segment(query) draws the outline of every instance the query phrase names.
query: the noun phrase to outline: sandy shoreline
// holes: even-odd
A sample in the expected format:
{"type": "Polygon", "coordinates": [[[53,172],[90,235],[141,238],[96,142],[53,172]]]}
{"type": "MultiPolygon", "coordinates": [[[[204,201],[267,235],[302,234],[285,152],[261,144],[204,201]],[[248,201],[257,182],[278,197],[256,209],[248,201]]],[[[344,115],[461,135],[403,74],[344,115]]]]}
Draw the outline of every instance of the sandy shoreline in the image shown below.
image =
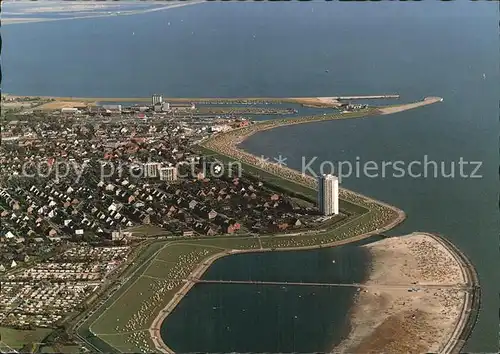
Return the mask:
{"type": "Polygon", "coordinates": [[[414,233],[409,235],[386,239],[362,246],[370,252],[373,258],[372,271],[365,284],[373,286],[369,291],[365,289],[358,292],[351,314],[351,331],[347,338],[332,351],[341,353],[360,352],[367,353],[372,352],[397,353],[450,352],[463,330],[463,325],[468,315],[467,308],[471,282],[455,251],[447,247],[445,242],[436,235],[424,233],[414,233]],[[390,284],[407,285],[408,289],[391,288],[390,284]],[[413,288],[419,291],[407,291],[413,288]]]}
{"type": "MultiPolygon", "coordinates": [[[[2,25],[7,25],[27,23],[47,22],[82,19],[97,18],[101,18],[115,16],[128,16],[160,11],[203,3],[205,1],[195,0],[194,1],[178,3],[174,3],[164,6],[147,9],[130,10],[126,11],[120,11],[120,15],[103,13],[89,14],[81,16],[78,16],[78,12],[88,8],[83,5],[75,5],[82,7],[70,10],[66,8],[66,12],[76,14],[68,17],[52,18],[2,18],[2,25]]],[[[58,8],[51,9],[44,8],[38,9],[32,13],[43,13],[57,11],[58,8]]],[[[104,8],[104,10],[112,10],[116,12],[121,4],[113,5],[118,8],[113,9],[109,8],[104,8]]],[[[67,6],[71,6],[69,2],[67,6]]],[[[29,15],[29,12],[25,13],[29,15]]]]}

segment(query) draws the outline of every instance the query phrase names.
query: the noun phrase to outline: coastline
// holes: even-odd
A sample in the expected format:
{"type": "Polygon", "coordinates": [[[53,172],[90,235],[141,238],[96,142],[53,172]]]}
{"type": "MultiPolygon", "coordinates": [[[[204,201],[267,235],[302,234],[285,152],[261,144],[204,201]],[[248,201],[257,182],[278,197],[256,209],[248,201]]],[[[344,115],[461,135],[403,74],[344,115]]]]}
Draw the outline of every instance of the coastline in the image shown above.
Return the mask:
{"type": "Polygon", "coordinates": [[[335,353],[364,352],[383,352],[387,353],[416,352],[459,353],[470,333],[471,321],[475,320],[474,313],[478,304],[472,300],[478,296],[478,283],[474,268],[463,254],[450,242],[440,235],[422,232],[415,232],[410,234],[386,239],[362,246],[372,254],[373,262],[371,274],[364,284],[373,286],[368,290],[358,292],[350,315],[351,329],[346,339],[332,349],[335,353]],[[407,286],[409,290],[403,289],[391,288],[392,285],[407,286]]]}

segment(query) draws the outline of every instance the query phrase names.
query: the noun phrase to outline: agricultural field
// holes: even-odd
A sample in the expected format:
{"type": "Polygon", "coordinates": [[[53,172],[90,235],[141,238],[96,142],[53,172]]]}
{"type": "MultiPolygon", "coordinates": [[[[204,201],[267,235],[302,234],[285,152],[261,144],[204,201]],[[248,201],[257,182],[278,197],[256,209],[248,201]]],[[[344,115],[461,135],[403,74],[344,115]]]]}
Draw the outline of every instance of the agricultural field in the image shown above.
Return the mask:
{"type": "Polygon", "coordinates": [[[193,269],[205,258],[225,250],[224,248],[207,245],[200,245],[183,242],[166,243],[158,250],[158,244],[151,245],[156,248],[151,258],[139,267],[138,273],[131,284],[125,284],[120,294],[115,294],[113,302],[104,307],[105,311],[100,313],[99,317],[95,318],[90,325],[90,332],[99,339],[118,350],[128,352],[148,351],[152,350],[151,343],[148,330],[159,311],[166,306],[184,284],[183,279],[187,278],[193,269]]]}
{"type": "MultiPolygon", "coordinates": [[[[182,287],[192,271],[208,257],[227,250],[244,249],[272,248],[314,246],[347,239],[373,229],[389,216],[386,209],[374,207],[373,209],[362,214],[355,213],[335,223],[334,229],[318,234],[287,236],[264,236],[257,238],[253,236],[214,238],[152,243],[138,258],[136,270],[129,277],[127,282],[113,295],[98,316],[93,316],[87,320],[87,325],[93,335],[92,343],[101,342],[104,348],[111,347],[116,351],[122,352],[153,351],[154,347],[148,330],[157,314],[166,306],[182,287]]],[[[365,209],[354,204],[358,212],[365,209]]]]}

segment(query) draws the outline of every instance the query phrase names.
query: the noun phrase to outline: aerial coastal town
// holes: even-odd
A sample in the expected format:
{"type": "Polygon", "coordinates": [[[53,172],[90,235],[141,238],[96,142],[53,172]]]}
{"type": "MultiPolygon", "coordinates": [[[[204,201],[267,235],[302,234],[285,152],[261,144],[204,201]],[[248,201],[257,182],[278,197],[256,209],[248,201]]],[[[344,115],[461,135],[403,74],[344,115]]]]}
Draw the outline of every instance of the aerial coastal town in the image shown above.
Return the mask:
{"type": "MultiPolygon", "coordinates": [[[[341,97],[296,99],[232,99],[167,99],[156,93],[149,102],[91,101],[43,97],[3,96],[0,159],[0,295],[0,352],[42,352],[49,351],[80,352],[174,352],[160,339],[159,326],[193,285],[199,282],[204,271],[218,258],[241,252],[268,252],[291,249],[325,247],[384,233],[404,220],[405,214],[397,208],[339,187],[338,179],[330,174],[315,178],[272,162],[263,161],[239,148],[238,144],[252,134],[285,125],[385,114],[438,102],[441,98],[432,98],[416,103],[387,108],[352,103],[341,97]],[[329,108],[333,112],[302,117],[295,106],[288,106],[282,102],[300,102],[303,106],[329,108]],[[102,337],[114,335],[114,343],[102,337]]],[[[474,276],[461,278],[458,292],[475,289],[474,276]]],[[[459,317],[461,301],[452,303],[459,317]]],[[[475,301],[473,297],[463,301],[469,305],[475,301]]],[[[432,242],[423,245],[432,251],[432,242]]]]}
{"type": "Polygon", "coordinates": [[[88,298],[112,276],[136,245],[152,239],[184,239],[222,235],[268,234],[306,230],[321,224],[325,219],[314,203],[290,197],[281,191],[275,191],[253,176],[243,175],[236,164],[235,170],[214,178],[214,161],[192,150],[191,146],[213,134],[247,126],[253,123],[249,117],[257,115],[288,115],[297,113],[295,109],[246,106],[197,106],[193,103],[165,103],[161,95],[153,95],[150,105],[123,106],[119,104],[88,105],[61,103],[53,99],[2,96],[2,143],[0,153],[0,198],[2,228],[0,232],[0,275],[2,280],[0,326],[30,330],[36,328],[58,328],[70,314],[84,309],[88,298]]]}

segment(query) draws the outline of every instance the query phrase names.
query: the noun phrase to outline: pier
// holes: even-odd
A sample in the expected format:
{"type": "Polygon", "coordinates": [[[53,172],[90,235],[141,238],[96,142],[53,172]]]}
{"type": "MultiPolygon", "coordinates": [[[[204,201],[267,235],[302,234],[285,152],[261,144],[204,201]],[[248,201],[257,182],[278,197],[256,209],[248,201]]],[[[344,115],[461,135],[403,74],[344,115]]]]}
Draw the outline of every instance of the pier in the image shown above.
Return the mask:
{"type": "Polygon", "coordinates": [[[460,290],[458,291],[469,290],[472,288],[467,285],[462,286],[455,284],[398,284],[371,284],[349,283],[336,283],[314,282],[298,282],[276,281],[237,280],[213,280],[203,279],[189,278],[184,280],[200,284],[237,284],[241,285],[245,284],[250,285],[260,285],[283,286],[294,286],[339,287],[353,287],[366,289],[375,288],[409,289],[409,291],[418,291],[421,289],[443,289],[441,288],[460,290]]]}

